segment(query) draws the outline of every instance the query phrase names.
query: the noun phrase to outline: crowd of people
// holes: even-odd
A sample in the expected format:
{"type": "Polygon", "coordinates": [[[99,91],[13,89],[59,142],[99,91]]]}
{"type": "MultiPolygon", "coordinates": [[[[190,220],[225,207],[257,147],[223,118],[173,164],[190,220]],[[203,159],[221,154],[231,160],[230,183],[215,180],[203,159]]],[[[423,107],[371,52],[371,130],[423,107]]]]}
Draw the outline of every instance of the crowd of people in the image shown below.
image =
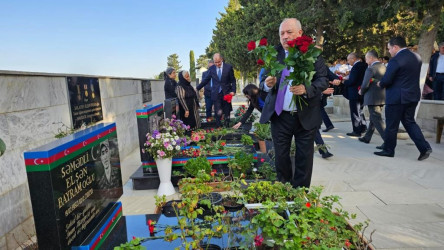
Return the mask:
{"type": "MultiPolygon", "coordinates": [[[[376,129],[384,143],[376,148],[381,150],[373,153],[378,156],[394,157],[398,130],[401,122],[420,153],[418,160],[426,160],[433,151],[415,121],[415,110],[421,97],[419,80],[422,62],[418,54],[409,50],[403,37],[392,37],[386,45],[392,59],[379,56],[375,50],[367,51],[364,58],[352,51],[346,58],[339,59],[328,67],[321,55],[314,63],[315,73],[310,85],[284,85],[284,71],[276,76],[269,76],[265,69],[261,70],[259,87],[250,83],[242,90],[249,102],[249,108],[240,121],[232,127],[237,129],[244,123],[256,108],[261,114],[259,123],[271,123],[271,131],[275,153],[275,164],[278,181],[289,182],[295,187],[309,187],[313,168],[314,143],[324,145],[320,132],[322,121],[325,125],[324,133],[335,128],[324,108],[327,102],[327,97],[336,92],[340,92],[348,100],[352,129],[347,135],[351,137],[358,137],[360,142],[369,143],[376,129]],[[299,111],[296,105],[291,105],[291,100],[294,95],[302,96],[308,105],[299,111]],[[292,140],[296,147],[293,172],[290,156],[292,140]],[[368,125],[363,110],[364,106],[368,106],[369,116],[368,125]],[[385,107],[385,120],[382,114],[385,107]]],[[[211,117],[214,108],[217,127],[222,125],[222,117],[224,117],[224,125],[227,126],[232,108],[229,96],[233,96],[236,91],[236,83],[232,66],[224,62],[221,54],[216,53],[208,65],[209,69],[203,75],[202,80],[196,89],[204,88],[207,117],[211,117]]],[[[199,119],[197,112],[198,106],[197,91],[189,85],[189,72],[181,72],[179,84],[167,78],[165,82],[165,90],[176,83],[175,94],[180,101],[181,109],[181,117],[199,119]]],[[[279,26],[280,45],[276,46],[278,62],[283,63],[288,53],[289,42],[301,36],[303,32],[300,21],[295,18],[285,18],[279,26]]],[[[439,50],[431,58],[428,78],[433,84],[434,98],[441,101],[444,97],[444,43],[439,43],[439,50]]],[[[324,146],[320,152],[324,159],[333,156],[324,146]]],[[[174,77],[175,72],[165,71],[166,77],[174,77]]],[[[197,127],[200,123],[188,121],[197,127]]]]}

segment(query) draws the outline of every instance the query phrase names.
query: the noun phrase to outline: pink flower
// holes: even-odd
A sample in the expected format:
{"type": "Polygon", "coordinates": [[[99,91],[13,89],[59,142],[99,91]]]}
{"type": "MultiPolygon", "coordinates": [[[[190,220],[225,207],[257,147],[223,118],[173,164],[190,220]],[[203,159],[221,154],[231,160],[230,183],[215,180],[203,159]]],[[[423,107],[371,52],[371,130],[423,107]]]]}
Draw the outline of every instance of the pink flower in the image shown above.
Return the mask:
{"type": "Polygon", "coordinates": [[[264,157],[263,159],[262,157],[260,161],[263,163],[265,161],[264,157]]]}
{"type": "Polygon", "coordinates": [[[145,153],[145,151],[142,147],[142,153],[145,153]]]}
{"type": "Polygon", "coordinates": [[[264,239],[263,238],[261,235],[257,235],[254,239],[255,246],[261,246],[264,239]]]}
{"type": "Polygon", "coordinates": [[[160,157],[162,157],[166,155],[164,151],[159,151],[158,153],[160,157]]]}

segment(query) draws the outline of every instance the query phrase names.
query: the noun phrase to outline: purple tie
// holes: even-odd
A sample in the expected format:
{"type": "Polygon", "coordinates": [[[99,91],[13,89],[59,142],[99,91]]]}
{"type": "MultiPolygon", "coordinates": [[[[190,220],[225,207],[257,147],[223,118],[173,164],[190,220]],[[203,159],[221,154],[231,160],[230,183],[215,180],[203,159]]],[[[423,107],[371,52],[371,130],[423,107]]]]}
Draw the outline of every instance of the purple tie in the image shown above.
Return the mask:
{"type": "Polygon", "coordinates": [[[280,80],[279,87],[275,104],[275,110],[278,116],[279,115],[282,113],[284,101],[285,94],[287,89],[287,85],[283,85],[284,79],[285,81],[286,76],[288,76],[290,72],[287,68],[284,68],[284,69],[282,72],[280,80]]]}

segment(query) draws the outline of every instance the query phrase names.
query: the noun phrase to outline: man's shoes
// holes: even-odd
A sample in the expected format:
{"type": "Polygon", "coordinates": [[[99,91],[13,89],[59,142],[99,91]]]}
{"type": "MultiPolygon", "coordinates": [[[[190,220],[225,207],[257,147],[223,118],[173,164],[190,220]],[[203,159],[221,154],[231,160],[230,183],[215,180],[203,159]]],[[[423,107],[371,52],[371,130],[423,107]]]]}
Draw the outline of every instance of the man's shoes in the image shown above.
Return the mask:
{"type": "Polygon", "coordinates": [[[377,149],[383,150],[384,148],[384,144],[383,144],[379,146],[376,146],[376,150],[377,149]]]}
{"type": "Polygon", "coordinates": [[[389,157],[394,157],[394,153],[391,153],[387,151],[384,150],[379,152],[374,152],[375,155],[389,157]]]}
{"type": "Polygon", "coordinates": [[[320,154],[323,156],[321,157],[325,159],[333,156],[333,154],[331,154],[331,153],[327,151],[327,152],[320,154]]]}
{"type": "Polygon", "coordinates": [[[359,138],[358,139],[358,140],[364,143],[368,144],[370,141],[370,140],[363,138],[365,137],[361,137],[359,138]]]}
{"type": "Polygon", "coordinates": [[[367,129],[367,126],[363,125],[361,128],[361,133],[366,133],[367,129]]]}
{"type": "Polygon", "coordinates": [[[353,132],[345,134],[348,136],[356,137],[360,137],[361,135],[361,133],[358,133],[353,132]]]}
{"type": "Polygon", "coordinates": [[[333,129],[334,127],[335,126],[331,126],[329,127],[325,128],[327,129],[322,130],[323,132],[327,132],[333,129]]]}
{"type": "Polygon", "coordinates": [[[429,149],[422,153],[421,152],[419,158],[418,156],[418,161],[421,161],[427,159],[432,152],[432,149],[431,148],[429,149]]]}

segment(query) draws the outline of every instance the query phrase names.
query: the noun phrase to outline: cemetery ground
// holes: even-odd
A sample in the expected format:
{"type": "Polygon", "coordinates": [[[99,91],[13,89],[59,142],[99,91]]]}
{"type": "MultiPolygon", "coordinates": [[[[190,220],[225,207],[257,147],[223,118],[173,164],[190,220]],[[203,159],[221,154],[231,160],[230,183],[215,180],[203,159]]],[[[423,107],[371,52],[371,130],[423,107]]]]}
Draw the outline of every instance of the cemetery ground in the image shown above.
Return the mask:
{"type": "MultiPolygon", "coordinates": [[[[328,159],[322,159],[319,153],[315,151],[312,186],[324,185],[323,195],[337,195],[341,197],[340,201],[344,209],[358,215],[355,220],[349,221],[353,224],[367,220],[370,224],[365,233],[368,239],[371,232],[375,230],[372,236],[372,245],[377,249],[444,249],[444,144],[436,144],[432,133],[425,132],[426,138],[434,149],[429,159],[422,161],[416,161],[419,153],[407,134],[399,134],[398,141],[394,158],[381,157],[375,156],[372,152],[379,151],[375,147],[382,143],[380,136],[375,133],[370,144],[361,143],[357,137],[349,137],[344,134],[351,131],[351,126],[349,118],[330,116],[336,128],[322,135],[325,142],[329,147],[329,151],[335,155],[328,159]]],[[[123,205],[123,215],[152,214],[155,209],[155,203],[154,196],[157,190],[133,190],[131,179],[124,184],[124,192],[120,200],[123,205]]],[[[122,160],[122,179],[126,180],[140,165],[140,154],[136,149],[130,156],[122,160]]],[[[245,104],[240,96],[236,96],[235,104],[245,104]]],[[[179,198],[177,194],[166,198],[169,200],[179,198]]]]}

